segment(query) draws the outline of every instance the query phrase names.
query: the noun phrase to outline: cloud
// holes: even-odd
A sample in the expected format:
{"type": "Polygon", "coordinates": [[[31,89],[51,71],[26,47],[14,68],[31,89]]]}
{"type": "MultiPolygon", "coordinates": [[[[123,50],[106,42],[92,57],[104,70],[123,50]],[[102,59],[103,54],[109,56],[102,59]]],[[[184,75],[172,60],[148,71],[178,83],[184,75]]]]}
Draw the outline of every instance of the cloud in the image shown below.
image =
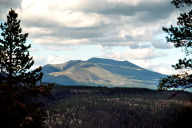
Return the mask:
{"type": "Polygon", "coordinates": [[[47,50],[52,51],[63,51],[63,50],[67,51],[65,50],[70,51],[75,51],[77,49],[73,47],[69,47],[61,46],[63,47],[59,46],[48,46],[44,48],[47,50]]]}
{"type": "Polygon", "coordinates": [[[35,65],[33,66],[42,66],[46,64],[54,64],[63,63],[68,61],[71,60],[69,57],[55,55],[53,54],[54,55],[42,56],[41,55],[37,56],[38,55],[33,56],[34,62],[35,60],[35,65]]]}
{"type": "Polygon", "coordinates": [[[141,48],[137,49],[129,49],[126,51],[129,56],[133,59],[150,59],[156,57],[158,56],[155,56],[154,50],[149,48],[141,48]]]}
{"type": "Polygon", "coordinates": [[[157,72],[162,74],[169,75],[177,74],[180,72],[172,68],[172,66],[167,64],[162,63],[156,64],[158,63],[153,63],[152,61],[148,59],[149,60],[134,60],[133,63],[142,67],[149,70],[157,72]]]}
{"type": "Polygon", "coordinates": [[[102,58],[107,58],[117,60],[127,60],[128,58],[127,54],[125,53],[113,52],[115,53],[111,52],[109,52],[101,56],[98,56],[102,58]]]}
{"type": "Polygon", "coordinates": [[[131,62],[143,68],[150,70],[153,70],[151,68],[152,64],[150,59],[141,59],[139,60],[131,60],[131,62]]]}
{"type": "Polygon", "coordinates": [[[12,9],[16,9],[21,8],[21,4],[22,0],[0,0],[0,20],[1,18],[0,22],[2,20],[7,20],[5,19],[8,11],[9,10],[12,8],[12,9]]]}
{"type": "Polygon", "coordinates": [[[44,45],[49,45],[64,46],[75,46],[83,44],[89,44],[89,40],[87,39],[69,39],[69,40],[52,37],[43,37],[41,38],[36,39],[35,38],[34,43],[44,45]]]}
{"type": "Polygon", "coordinates": [[[55,64],[62,63],[66,62],[70,60],[70,58],[62,56],[53,55],[49,55],[51,56],[48,56],[47,63],[50,64],[55,64]]]}
{"type": "Polygon", "coordinates": [[[151,41],[152,42],[152,46],[153,46],[158,49],[170,49],[174,47],[172,43],[164,42],[164,41],[160,39],[156,39],[151,41]]]}
{"type": "MultiPolygon", "coordinates": [[[[153,37],[161,32],[161,28],[167,21],[171,15],[175,12],[176,8],[165,0],[132,0],[128,1],[124,0],[99,0],[95,1],[85,0],[75,0],[71,1],[65,0],[26,0],[18,1],[14,0],[13,2],[15,7],[20,7],[17,11],[24,27],[23,31],[29,33],[29,36],[35,43],[47,45],[53,44],[68,45],[83,45],[88,44],[90,45],[95,44],[105,46],[128,46],[132,48],[139,48],[139,43],[142,42],[151,41],[153,37]],[[78,40],[87,40],[85,41],[76,41],[78,40]]],[[[9,1],[1,3],[4,8],[8,7],[11,1],[7,0],[9,1]]],[[[158,48],[157,44],[154,42],[154,46],[158,48]]]]}
{"type": "Polygon", "coordinates": [[[171,75],[180,73],[180,71],[176,70],[173,68],[171,67],[173,66],[166,64],[163,63],[159,64],[154,64],[150,65],[150,69],[157,72],[168,75],[171,75]]]}
{"type": "Polygon", "coordinates": [[[172,11],[173,12],[175,9],[175,7],[170,4],[169,4],[165,1],[153,2],[155,1],[143,1],[139,3],[141,4],[136,4],[136,5],[123,2],[109,3],[108,4],[105,8],[98,10],[98,14],[99,13],[106,15],[117,15],[132,16],[136,16],[138,20],[143,21],[141,22],[155,21],[160,19],[164,19],[168,17],[172,11]]]}
{"type": "Polygon", "coordinates": [[[13,9],[18,8],[21,6],[21,0],[0,0],[0,10],[5,10],[3,9],[7,10],[13,8],[13,9]]]}
{"type": "MultiPolygon", "coordinates": [[[[76,51],[73,46],[84,46],[91,45],[100,47],[103,55],[108,58],[120,60],[129,59],[138,61],[149,60],[167,55],[162,52],[157,51],[160,50],[168,50],[172,48],[172,45],[154,37],[162,33],[162,26],[168,26],[171,24],[176,24],[176,17],[180,14],[178,13],[187,9],[183,8],[177,9],[171,4],[171,1],[163,0],[97,0],[93,1],[89,0],[0,0],[0,16],[3,21],[7,14],[7,10],[11,8],[16,9],[22,24],[23,33],[29,33],[29,37],[35,45],[37,47],[44,48],[44,51],[49,51],[51,50],[55,52],[60,51],[63,49],[76,51]],[[119,52],[111,50],[118,46],[127,47],[127,50],[119,52]]],[[[59,62],[60,59],[66,59],[65,57],[55,56],[49,56],[49,54],[45,57],[40,57],[36,59],[38,64],[53,63],[59,62]],[[54,61],[53,57],[57,57],[54,61]]],[[[33,52],[38,49],[32,49],[33,52]]],[[[188,10],[191,7],[187,7],[188,10]]]]}
{"type": "Polygon", "coordinates": [[[112,48],[112,47],[100,45],[97,46],[103,51],[111,50],[112,48]]]}
{"type": "Polygon", "coordinates": [[[165,57],[167,54],[163,52],[158,52],[160,51],[155,50],[155,48],[145,47],[142,48],[142,47],[135,49],[131,49],[129,46],[125,51],[119,52],[109,52],[101,56],[102,57],[118,60],[130,60],[128,59],[135,60],[147,60],[163,57],[165,57]]]}
{"type": "Polygon", "coordinates": [[[38,55],[40,56],[33,55],[33,59],[35,62],[34,67],[36,65],[40,66],[38,65],[43,66],[44,64],[48,64],[44,62],[47,62],[47,57],[43,56],[38,55]]]}
{"type": "Polygon", "coordinates": [[[18,9],[19,15],[21,18],[24,28],[24,32],[30,33],[29,37],[35,41],[35,43],[47,45],[53,44],[68,45],[74,45],[74,39],[75,40],[88,40],[86,41],[82,41],[79,43],[75,43],[75,45],[96,44],[106,46],[128,46],[132,48],[139,48],[138,43],[145,41],[150,41],[153,37],[161,32],[161,27],[165,24],[172,13],[176,10],[175,7],[170,4],[165,0],[161,1],[157,0],[147,0],[138,0],[134,1],[132,0],[128,2],[125,0],[99,0],[95,1],[85,0],[74,0],[71,2],[64,0],[50,0],[44,1],[35,0],[31,1],[23,0],[22,5],[22,9],[18,9]],[[65,41],[69,43],[62,43],[65,41]],[[59,41],[56,43],[54,42],[59,41]]]}

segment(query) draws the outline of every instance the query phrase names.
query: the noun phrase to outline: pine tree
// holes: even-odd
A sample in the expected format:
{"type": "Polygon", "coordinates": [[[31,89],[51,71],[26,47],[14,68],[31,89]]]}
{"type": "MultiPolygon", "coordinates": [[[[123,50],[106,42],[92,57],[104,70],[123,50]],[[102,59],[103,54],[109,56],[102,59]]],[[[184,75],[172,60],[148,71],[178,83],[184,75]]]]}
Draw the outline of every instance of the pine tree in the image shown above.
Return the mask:
{"type": "MultiPolygon", "coordinates": [[[[163,27],[163,29],[168,35],[166,38],[168,42],[169,42],[173,43],[176,48],[180,48],[181,47],[185,49],[185,53],[187,57],[188,56],[192,54],[192,10],[190,10],[187,14],[186,12],[182,14],[176,19],[178,19],[177,24],[177,26],[172,26],[172,24],[170,28],[163,27]]],[[[158,86],[160,90],[174,89],[178,88],[182,91],[188,88],[192,88],[192,74],[188,71],[191,71],[192,67],[192,59],[183,58],[185,59],[180,59],[178,63],[172,66],[174,68],[177,70],[184,70],[183,73],[178,74],[170,76],[169,76],[166,78],[160,79],[159,85],[158,86]]],[[[172,3],[173,4],[178,8],[180,7],[184,7],[186,5],[191,6],[192,2],[192,0],[173,0],[172,3]]]]}
{"type": "Polygon", "coordinates": [[[172,0],[172,4],[173,4],[178,8],[182,6],[183,8],[185,4],[189,6],[192,4],[192,0],[172,0]]]}
{"type": "Polygon", "coordinates": [[[45,85],[41,84],[41,80],[44,74],[41,71],[41,67],[37,68],[34,70],[30,70],[34,63],[33,57],[31,57],[29,53],[29,49],[32,45],[26,45],[26,38],[28,37],[28,33],[22,34],[22,30],[20,27],[20,20],[17,20],[18,15],[15,11],[11,9],[8,14],[6,23],[0,25],[0,28],[2,31],[0,39],[0,127],[14,128],[21,127],[33,128],[36,127],[43,127],[43,123],[45,114],[41,101],[37,101],[38,97],[42,95],[45,96],[49,95],[52,88],[54,84],[45,85]]]}

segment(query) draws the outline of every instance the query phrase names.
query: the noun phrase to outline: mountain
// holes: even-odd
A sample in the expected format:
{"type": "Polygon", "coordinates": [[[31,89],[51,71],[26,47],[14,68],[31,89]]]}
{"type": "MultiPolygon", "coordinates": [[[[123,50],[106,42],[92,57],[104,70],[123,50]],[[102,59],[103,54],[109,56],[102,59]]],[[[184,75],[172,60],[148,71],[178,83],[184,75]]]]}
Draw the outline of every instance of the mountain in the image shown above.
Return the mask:
{"type": "Polygon", "coordinates": [[[166,76],[165,75],[155,72],[147,70],[131,63],[127,61],[118,61],[109,59],[95,58],[91,58],[90,60],[84,61],[78,60],[74,61],[70,61],[62,64],[50,64],[43,66],[43,74],[44,72],[43,82],[54,82],[59,84],[68,85],[77,85],[96,86],[119,87],[135,87],[150,88],[155,89],[160,77],[162,78],[166,76]]]}

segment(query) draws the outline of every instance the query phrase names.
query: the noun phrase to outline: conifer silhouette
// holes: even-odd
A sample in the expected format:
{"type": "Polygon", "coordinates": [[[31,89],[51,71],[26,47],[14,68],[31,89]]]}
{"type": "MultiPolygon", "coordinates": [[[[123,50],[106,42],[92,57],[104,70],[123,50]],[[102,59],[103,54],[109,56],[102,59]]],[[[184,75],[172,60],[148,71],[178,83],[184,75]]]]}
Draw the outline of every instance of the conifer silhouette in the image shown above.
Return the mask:
{"type": "Polygon", "coordinates": [[[1,32],[0,41],[0,127],[5,128],[17,128],[22,127],[31,128],[35,128],[45,127],[43,122],[45,117],[45,113],[41,102],[36,100],[41,95],[45,96],[49,95],[54,84],[45,85],[41,84],[41,80],[44,74],[41,71],[41,67],[37,68],[34,70],[30,70],[34,63],[33,57],[31,57],[29,53],[29,49],[32,45],[26,45],[26,38],[28,37],[28,33],[22,34],[22,30],[20,27],[20,20],[17,20],[18,15],[15,11],[11,9],[7,16],[7,21],[0,25],[1,32]]]}
{"type": "MultiPolygon", "coordinates": [[[[172,24],[170,28],[163,27],[163,30],[169,35],[166,37],[167,41],[173,43],[176,48],[180,48],[181,47],[185,49],[185,53],[187,57],[188,56],[192,54],[192,10],[191,10],[187,13],[185,12],[178,17],[177,26],[172,26],[172,24]]],[[[174,89],[179,88],[180,91],[182,91],[188,88],[192,88],[192,74],[188,71],[191,71],[192,67],[192,59],[183,58],[185,59],[180,59],[178,63],[172,66],[174,68],[177,70],[180,69],[184,70],[182,73],[170,76],[169,76],[166,78],[160,79],[159,85],[158,86],[159,90],[161,90],[174,89]]],[[[182,7],[183,7],[186,5],[191,6],[192,2],[192,0],[172,0],[172,4],[174,4],[177,8],[182,7]]]]}

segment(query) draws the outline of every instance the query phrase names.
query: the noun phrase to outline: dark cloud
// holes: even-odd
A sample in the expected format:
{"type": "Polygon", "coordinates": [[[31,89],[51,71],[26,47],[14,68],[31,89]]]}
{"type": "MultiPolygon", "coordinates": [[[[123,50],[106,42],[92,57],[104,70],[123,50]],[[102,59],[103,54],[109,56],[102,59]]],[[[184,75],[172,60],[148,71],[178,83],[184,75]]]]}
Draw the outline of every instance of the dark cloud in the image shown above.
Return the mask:
{"type": "MultiPolygon", "coordinates": [[[[51,1],[47,0],[45,4],[40,0],[35,0],[31,3],[25,2],[29,4],[25,7],[20,5],[22,0],[0,0],[0,19],[2,16],[6,18],[7,13],[10,8],[17,9],[24,33],[29,33],[29,39],[31,40],[34,47],[31,52],[36,52],[36,58],[38,66],[47,63],[52,63],[54,59],[62,61],[65,60],[62,56],[69,56],[69,54],[61,54],[61,51],[71,50],[77,57],[80,56],[77,48],[73,46],[81,46],[92,45],[89,50],[90,53],[93,47],[98,46],[105,50],[106,56],[103,57],[121,60],[131,58],[137,60],[142,65],[149,65],[144,61],[139,60],[149,60],[166,56],[166,54],[158,51],[167,51],[159,49],[169,49],[174,47],[168,43],[165,43],[163,40],[153,39],[162,33],[162,26],[166,26],[171,24],[175,24],[176,18],[175,14],[179,16],[179,12],[191,9],[190,7],[176,9],[174,5],[171,5],[171,0],[129,0],[81,0],[78,4],[78,1],[72,2],[68,2],[60,0],[51,1]],[[123,48],[128,48],[124,51],[116,50],[115,46],[119,46],[123,48]],[[60,56],[50,55],[51,52],[55,53],[60,56]],[[47,54],[47,56],[43,56],[42,54],[47,54]]],[[[98,52],[98,54],[92,53],[89,56],[102,54],[98,52]]],[[[86,54],[81,56],[88,56],[86,54]]]]}
{"type": "Polygon", "coordinates": [[[98,31],[102,31],[98,29],[93,30],[95,31],[87,30],[76,30],[67,28],[63,28],[64,30],[57,31],[56,33],[52,33],[51,36],[60,37],[60,38],[73,39],[89,39],[96,38],[100,38],[104,36],[104,33],[98,31]]]}
{"type": "MultiPolygon", "coordinates": [[[[118,2],[113,3],[104,1],[106,2],[102,2],[94,3],[97,5],[91,4],[87,4],[90,6],[86,7],[83,7],[85,6],[78,8],[78,9],[85,12],[86,13],[95,13],[102,14],[102,15],[110,17],[110,16],[118,20],[118,18],[116,17],[123,16],[129,16],[134,18],[131,20],[138,20],[134,23],[142,22],[149,22],[151,23],[156,21],[163,20],[169,18],[171,14],[175,11],[179,11],[177,10],[184,11],[190,9],[190,7],[180,8],[179,9],[172,5],[170,1],[163,1],[159,2],[151,1],[146,2],[146,1],[140,3],[136,5],[132,5],[128,3],[118,2]]],[[[133,23],[135,22],[131,22],[133,23]]]]}
{"type": "Polygon", "coordinates": [[[125,35],[124,38],[128,40],[133,40],[133,39],[132,35],[125,35]]]}
{"type": "Polygon", "coordinates": [[[21,7],[21,0],[0,0],[0,17],[1,19],[5,19],[6,14],[7,16],[8,10],[12,9],[16,9],[21,7]]]}
{"type": "Polygon", "coordinates": [[[138,19],[139,21],[148,22],[156,21],[162,19],[168,18],[172,12],[176,10],[175,6],[171,5],[170,2],[164,2],[166,1],[158,2],[154,2],[150,1],[148,2],[141,2],[140,4],[136,5],[131,5],[127,3],[114,3],[106,2],[104,5],[106,6],[102,6],[99,2],[98,5],[99,6],[92,6],[82,9],[87,13],[98,13],[107,16],[111,15],[122,16],[138,16],[138,19]]]}
{"type": "MultiPolygon", "coordinates": [[[[62,24],[59,22],[66,19],[59,17],[51,17],[48,12],[43,15],[35,15],[35,13],[30,13],[34,15],[24,16],[29,13],[27,13],[23,16],[22,23],[26,28],[38,28],[40,31],[29,31],[30,37],[33,39],[50,39],[48,37],[56,39],[66,41],[64,40],[76,39],[78,40],[85,39],[90,41],[89,44],[98,44],[104,46],[128,46],[133,49],[141,47],[138,43],[143,42],[150,42],[156,34],[163,32],[158,29],[152,28],[154,26],[159,25],[160,21],[165,21],[160,23],[166,23],[167,20],[177,9],[167,1],[157,2],[152,2],[152,0],[147,2],[142,2],[138,4],[134,5],[127,3],[118,2],[114,3],[103,0],[94,1],[86,0],[83,2],[79,6],[75,8],[71,8],[70,13],[64,15],[76,14],[76,12],[81,12],[82,16],[86,16],[87,20],[92,20],[87,17],[95,15],[99,15],[98,18],[104,18],[104,20],[98,19],[95,25],[85,26],[71,25],[66,25],[64,20],[62,24]],[[121,30],[126,31],[124,37],[121,35],[119,35],[121,30]],[[54,20],[54,18],[58,18],[58,20],[54,20]],[[145,31],[141,33],[140,31],[145,31]]],[[[152,42],[152,46],[156,48],[161,49],[169,48],[171,46],[160,43],[152,42]]],[[[15,6],[19,6],[20,2],[16,2],[16,0],[12,0],[15,2],[15,6]]],[[[4,3],[7,7],[9,2],[4,3]]],[[[59,11],[55,7],[55,12],[59,11]]],[[[63,14],[67,11],[63,10],[63,14]]],[[[142,47],[149,47],[148,45],[142,47]]]]}
{"type": "Polygon", "coordinates": [[[22,7],[21,6],[21,0],[0,0],[0,11],[8,10],[12,8],[14,9],[22,7]]]}
{"type": "MultiPolygon", "coordinates": [[[[60,38],[67,39],[82,39],[89,38],[87,39],[96,38],[100,38],[104,37],[104,31],[102,31],[102,27],[95,27],[79,28],[63,27],[62,27],[55,25],[54,27],[50,27],[51,31],[50,33],[32,33],[31,32],[30,37],[35,38],[39,38],[43,36],[48,36],[60,38]]],[[[38,27],[41,29],[47,29],[47,27],[38,27]]]]}

